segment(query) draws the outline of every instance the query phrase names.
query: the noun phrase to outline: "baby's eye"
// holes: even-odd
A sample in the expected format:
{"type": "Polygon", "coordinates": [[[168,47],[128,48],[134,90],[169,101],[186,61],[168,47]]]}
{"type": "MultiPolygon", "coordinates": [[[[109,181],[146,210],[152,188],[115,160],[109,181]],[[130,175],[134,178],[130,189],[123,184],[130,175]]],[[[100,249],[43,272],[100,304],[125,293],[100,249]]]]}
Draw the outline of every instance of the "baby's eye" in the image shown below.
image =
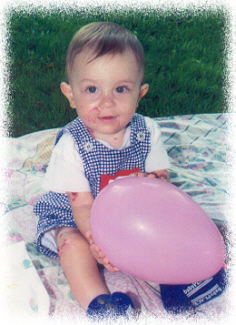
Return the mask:
{"type": "Polygon", "coordinates": [[[123,86],[119,86],[121,87],[117,87],[116,90],[118,93],[123,93],[127,91],[127,87],[123,86]]]}
{"type": "Polygon", "coordinates": [[[89,87],[85,90],[88,92],[93,94],[94,93],[98,92],[98,89],[96,87],[92,86],[90,87],[89,87]]]}

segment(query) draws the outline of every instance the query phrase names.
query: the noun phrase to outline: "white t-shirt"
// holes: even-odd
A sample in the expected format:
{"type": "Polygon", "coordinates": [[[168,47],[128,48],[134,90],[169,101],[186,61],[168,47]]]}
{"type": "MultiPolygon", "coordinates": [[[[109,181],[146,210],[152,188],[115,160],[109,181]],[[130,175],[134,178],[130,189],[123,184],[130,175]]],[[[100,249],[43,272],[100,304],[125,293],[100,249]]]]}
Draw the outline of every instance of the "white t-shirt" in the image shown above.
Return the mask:
{"type": "MultiPolygon", "coordinates": [[[[43,189],[49,191],[60,193],[73,192],[84,192],[91,191],[89,183],[85,175],[82,160],[76,148],[76,145],[74,140],[69,133],[64,133],[53,150],[47,171],[43,184],[43,189]]],[[[145,171],[149,173],[156,170],[169,169],[170,165],[169,159],[161,138],[161,132],[156,121],[148,117],[145,117],[146,124],[151,136],[151,149],[147,157],[145,164],[145,171]]],[[[124,137],[123,143],[120,149],[124,149],[130,145],[130,139],[131,127],[129,126],[126,130],[124,137]]],[[[106,141],[98,140],[110,149],[115,149],[108,143],[106,141]]]]}

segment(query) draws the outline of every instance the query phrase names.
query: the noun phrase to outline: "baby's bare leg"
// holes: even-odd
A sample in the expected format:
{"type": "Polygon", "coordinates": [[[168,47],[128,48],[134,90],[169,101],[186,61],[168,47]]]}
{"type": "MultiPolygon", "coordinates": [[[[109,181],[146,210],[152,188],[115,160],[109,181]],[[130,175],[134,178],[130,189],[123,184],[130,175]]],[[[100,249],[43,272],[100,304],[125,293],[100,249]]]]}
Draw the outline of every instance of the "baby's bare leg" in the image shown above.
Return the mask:
{"type": "Polygon", "coordinates": [[[91,301],[96,297],[102,294],[109,294],[108,290],[102,280],[98,270],[97,263],[91,252],[87,241],[80,233],[77,229],[68,227],[58,228],[57,235],[57,241],[58,253],[61,265],[69,284],[73,295],[82,307],[86,310],[91,301]]]}

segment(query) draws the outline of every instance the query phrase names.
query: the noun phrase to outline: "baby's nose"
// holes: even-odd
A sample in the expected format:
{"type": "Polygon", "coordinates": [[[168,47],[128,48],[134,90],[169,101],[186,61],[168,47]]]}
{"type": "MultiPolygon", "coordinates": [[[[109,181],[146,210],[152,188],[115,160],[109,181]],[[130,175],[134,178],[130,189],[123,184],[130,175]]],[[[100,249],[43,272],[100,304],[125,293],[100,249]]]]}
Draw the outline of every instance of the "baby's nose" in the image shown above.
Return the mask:
{"type": "Polygon", "coordinates": [[[102,109],[106,108],[110,108],[114,107],[115,103],[114,99],[112,95],[113,94],[104,94],[101,99],[99,104],[99,108],[102,109]]]}

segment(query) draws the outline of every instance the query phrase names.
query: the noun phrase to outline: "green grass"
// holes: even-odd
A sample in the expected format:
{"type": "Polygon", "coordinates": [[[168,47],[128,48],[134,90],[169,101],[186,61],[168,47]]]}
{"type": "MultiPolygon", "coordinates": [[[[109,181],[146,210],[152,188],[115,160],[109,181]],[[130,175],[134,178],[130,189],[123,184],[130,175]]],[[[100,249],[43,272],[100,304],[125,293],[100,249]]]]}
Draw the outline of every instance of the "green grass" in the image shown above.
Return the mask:
{"type": "Polygon", "coordinates": [[[225,77],[226,77],[227,23],[227,12],[220,10],[213,10],[194,12],[189,11],[178,13],[173,11],[165,12],[141,10],[117,11],[105,12],[101,9],[94,8],[77,11],[30,11],[14,11],[9,15],[8,24],[9,31],[10,95],[8,113],[11,124],[9,135],[15,137],[40,130],[63,126],[75,117],[75,113],[69,106],[67,101],[60,91],[60,83],[64,78],[64,65],[66,49],[74,33],[82,26],[93,21],[112,21],[123,25],[136,34],[143,45],[146,56],[146,81],[150,86],[149,94],[140,102],[138,112],[151,117],[206,113],[215,113],[222,112],[227,109],[225,77]]]}

